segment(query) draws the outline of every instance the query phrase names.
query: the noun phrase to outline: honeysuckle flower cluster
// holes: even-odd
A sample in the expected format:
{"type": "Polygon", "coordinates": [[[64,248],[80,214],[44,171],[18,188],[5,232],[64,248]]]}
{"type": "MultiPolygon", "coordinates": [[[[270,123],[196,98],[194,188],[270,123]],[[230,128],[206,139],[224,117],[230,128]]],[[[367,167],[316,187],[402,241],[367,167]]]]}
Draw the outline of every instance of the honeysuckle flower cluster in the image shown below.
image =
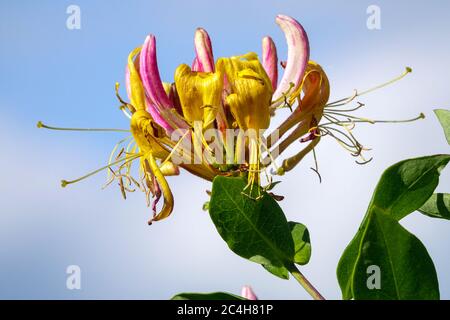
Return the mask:
{"type": "MultiPolygon", "coordinates": [[[[191,65],[180,64],[175,71],[173,82],[162,82],[158,68],[155,35],[148,35],[142,45],[131,51],[127,62],[125,78],[128,102],[121,98],[116,83],[116,94],[121,103],[121,109],[130,120],[131,135],[118,143],[111,154],[108,165],[76,180],[63,182],[63,186],[80,180],[104,169],[108,169],[109,180],[107,184],[118,180],[123,196],[138,189],[146,193],[148,205],[152,205],[154,214],[149,223],[169,217],[174,207],[174,197],[165,177],[179,174],[180,167],[201,178],[211,181],[218,175],[233,176],[243,176],[249,180],[243,193],[257,200],[261,194],[262,176],[271,187],[271,176],[284,174],[292,169],[310,152],[315,148],[324,135],[330,135],[362,163],[367,161],[362,154],[365,149],[353,135],[352,130],[357,122],[375,123],[376,121],[347,114],[362,107],[362,102],[349,109],[339,109],[353,101],[357,97],[373,89],[330,103],[330,83],[322,67],[310,59],[309,40],[301,24],[290,16],[278,15],[276,21],[286,38],[288,52],[286,61],[279,61],[275,44],[271,37],[267,36],[262,39],[262,50],[260,58],[254,51],[235,56],[214,59],[212,43],[207,31],[199,27],[195,32],[194,41],[195,57],[191,65]],[[289,109],[288,115],[274,131],[268,132],[271,121],[279,109],[289,109]],[[292,156],[285,158],[278,164],[278,159],[291,144],[298,149],[292,156]],[[132,176],[132,162],[139,159],[139,179],[132,176]],[[279,63],[283,73],[279,80],[278,73],[279,63]],[[162,206],[158,211],[157,204],[163,198],[162,206]]],[[[401,76],[374,89],[384,86],[403,77],[412,70],[408,68],[401,76]]],[[[52,128],[39,123],[40,127],[52,128]]]]}
{"type": "MultiPolygon", "coordinates": [[[[290,144],[309,132],[320,120],[329,97],[329,83],[325,73],[319,65],[309,60],[309,45],[307,35],[300,23],[288,16],[280,15],[275,20],[285,34],[288,48],[288,58],[283,64],[284,72],[278,84],[278,61],[276,47],[271,37],[262,38],[262,60],[253,52],[231,57],[221,57],[215,61],[210,37],[204,29],[197,29],[194,36],[195,56],[192,66],[182,64],[175,70],[174,83],[163,83],[158,70],[155,35],[148,35],[142,46],[130,52],[126,73],[126,86],[130,102],[122,105],[131,120],[131,131],[138,150],[142,171],[148,187],[156,198],[162,193],[165,202],[161,210],[152,220],[159,220],[168,216],[173,210],[173,196],[164,176],[178,174],[178,166],[209,181],[218,175],[245,175],[248,179],[246,194],[257,199],[260,195],[258,187],[255,194],[252,186],[260,184],[260,175],[278,153],[272,152],[271,147],[280,139],[280,135],[271,135],[269,140],[264,139],[264,135],[277,108],[298,103],[297,107],[276,132],[283,134],[296,125],[295,129],[280,145],[282,152],[290,144]]],[[[311,144],[294,156],[284,160],[278,172],[291,170],[302,157],[316,145],[320,138],[313,133],[305,140],[311,140],[311,144]]],[[[128,156],[134,157],[136,152],[128,156]]]]}

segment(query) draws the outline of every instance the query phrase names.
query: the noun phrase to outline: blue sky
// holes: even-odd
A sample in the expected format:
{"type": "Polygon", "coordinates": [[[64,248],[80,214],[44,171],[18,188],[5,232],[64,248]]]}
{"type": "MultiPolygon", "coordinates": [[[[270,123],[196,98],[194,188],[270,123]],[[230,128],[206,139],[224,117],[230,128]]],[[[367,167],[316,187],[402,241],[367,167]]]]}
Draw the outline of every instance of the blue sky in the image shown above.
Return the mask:
{"type": "MultiPolygon", "coordinates": [[[[450,46],[447,41],[450,24],[448,17],[450,3],[446,1],[415,2],[401,1],[276,1],[123,1],[10,1],[0,0],[0,98],[3,180],[0,189],[0,298],[122,298],[165,299],[180,291],[228,291],[238,293],[242,284],[251,284],[261,298],[309,298],[294,281],[284,281],[274,278],[259,267],[232,254],[218,235],[207,214],[201,210],[209,184],[187,174],[171,179],[176,205],[173,217],[149,227],[145,224],[150,213],[141,194],[123,201],[117,188],[100,189],[106,178],[102,175],[64,189],[59,188],[59,179],[71,179],[105,163],[120,134],[94,134],[50,132],[36,129],[37,120],[64,126],[111,127],[128,128],[127,119],[120,113],[114,94],[114,82],[123,82],[124,65],[129,51],[142,43],[148,33],[156,34],[161,77],[170,82],[177,64],[191,62],[193,58],[193,35],[196,27],[205,27],[211,35],[216,57],[240,54],[250,51],[260,52],[261,38],[270,34],[277,44],[280,58],[286,55],[284,36],[274,21],[276,14],[281,13],[293,16],[300,21],[308,32],[311,48],[311,58],[322,65],[330,78],[333,99],[347,96],[356,88],[364,89],[397,75],[408,65],[415,71],[404,80],[364,98],[367,108],[361,114],[368,117],[387,119],[411,118],[424,111],[428,118],[414,124],[362,126],[357,130],[359,138],[373,149],[374,160],[366,166],[357,166],[349,155],[332,141],[323,141],[318,149],[319,163],[324,182],[319,184],[315,175],[309,170],[313,160],[309,159],[286,177],[277,192],[287,196],[281,205],[290,219],[306,223],[312,236],[313,252],[311,263],[302,269],[327,298],[339,298],[340,294],[335,275],[337,261],[359,225],[375,185],[383,170],[391,164],[410,157],[448,152],[448,146],[432,113],[433,108],[449,108],[450,46]],[[82,271],[82,290],[66,290],[66,266],[79,265],[82,271]],[[68,30],[66,9],[71,3],[81,7],[81,30],[68,30]],[[366,8],[374,3],[381,8],[381,30],[368,30],[366,8]]],[[[450,299],[449,223],[413,214],[403,223],[424,242],[435,262],[439,276],[442,298],[450,299]]],[[[449,169],[442,174],[439,190],[448,192],[450,186],[449,169]]]]}

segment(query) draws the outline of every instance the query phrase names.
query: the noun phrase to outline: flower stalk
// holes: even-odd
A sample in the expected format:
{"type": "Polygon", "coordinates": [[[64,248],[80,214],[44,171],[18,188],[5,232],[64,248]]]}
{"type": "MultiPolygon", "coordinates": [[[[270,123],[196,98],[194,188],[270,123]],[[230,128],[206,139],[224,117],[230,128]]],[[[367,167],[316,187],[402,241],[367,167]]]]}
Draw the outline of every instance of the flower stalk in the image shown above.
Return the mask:
{"type": "Polygon", "coordinates": [[[325,299],[320,293],[309,281],[298,269],[295,265],[291,265],[289,269],[289,270],[292,275],[308,293],[315,300],[325,300],[325,299]]]}

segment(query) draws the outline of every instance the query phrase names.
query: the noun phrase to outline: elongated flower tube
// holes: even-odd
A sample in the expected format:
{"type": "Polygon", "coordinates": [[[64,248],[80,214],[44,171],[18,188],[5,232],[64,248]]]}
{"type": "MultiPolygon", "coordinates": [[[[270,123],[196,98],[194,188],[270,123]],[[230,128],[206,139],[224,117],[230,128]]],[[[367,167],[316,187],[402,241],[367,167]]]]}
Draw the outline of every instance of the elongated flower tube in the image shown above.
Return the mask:
{"type": "Polygon", "coordinates": [[[278,76],[278,60],[276,47],[271,37],[267,36],[262,39],[262,64],[271,82],[273,90],[276,90],[277,86],[278,76]]]}
{"type": "Polygon", "coordinates": [[[219,59],[217,63],[217,69],[225,74],[230,84],[231,93],[226,97],[225,102],[229,109],[239,128],[249,134],[248,141],[249,149],[249,185],[250,189],[255,183],[259,183],[260,166],[261,142],[259,135],[261,131],[267,129],[270,123],[270,105],[271,97],[273,92],[270,80],[265,72],[255,53],[250,53],[244,56],[219,59]]]}
{"type": "Polygon", "coordinates": [[[208,72],[214,72],[214,61],[211,41],[209,36],[207,32],[202,28],[198,28],[195,33],[194,43],[195,45],[195,50],[196,56],[194,64],[193,71],[208,72]]]}
{"type": "Polygon", "coordinates": [[[188,123],[192,124],[196,121],[202,122],[202,127],[205,128],[212,124],[215,120],[217,111],[221,108],[223,83],[223,75],[219,72],[213,73],[193,72],[189,66],[182,64],[177,69],[175,73],[175,83],[180,101],[184,117],[188,123]],[[191,88],[197,88],[194,90],[191,88]]]}
{"type": "Polygon", "coordinates": [[[154,35],[150,35],[146,38],[142,48],[142,56],[140,60],[140,74],[144,88],[146,89],[146,93],[153,103],[157,104],[158,106],[166,108],[170,108],[170,101],[164,89],[163,84],[160,77],[157,63],[156,52],[156,39],[154,35]]]}
{"type": "Polygon", "coordinates": [[[307,35],[305,31],[299,22],[292,18],[284,15],[278,15],[276,21],[285,34],[288,47],[288,55],[284,73],[276,90],[273,95],[272,100],[276,102],[276,105],[280,105],[283,102],[279,99],[288,92],[298,89],[301,84],[303,77],[309,58],[309,43],[307,35]]]}
{"type": "Polygon", "coordinates": [[[225,102],[229,107],[232,115],[240,128],[244,130],[251,129],[257,130],[269,128],[270,120],[270,114],[269,110],[270,100],[273,92],[270,80],[264,70],[255,53],[249,53],[242,56],[227,58],[220,58],[217,63],[217,69],[224,74],[225,74],[230,84],[231,93],[226,97],[225,102]]]}
{"type": "Polygon", "coordinates": [[[309,59],[309,42],[305,31],[299,22],[285,15],[277,15],[276,22],[285,34],[288,52],[283,74],[278,83],[278,59],[276,46],[271,37],[264,37],[262,43],[262,58],[252,52],[230,57],[221,57],[214,61],[211,40],[206,30],[199,28],[194,32],[194,54],[192,68],[181,61],[174,73],[173,79],[163,82],[159,73],[156,52],[156,38],[152,35],[147,36],[142,45],[131,51],[128,57],[125,73],[125,85],[129,103],[120,97],[118,84],[116,84],[116,95],[120,102],[120,108],[130,120],[130,129],[90,129],[56,128],[39,123],[37,127],[58,130],[127,132],[129,135],[118,142],[111,153],[108,164],[81,177],[70,181],[62,180],[62,187],[84,179],[103,170],[108,170],[107,186],[114,181],[118,182],[123,198],[129,192],[140,190],[145,194],[147,205],[152,208],[153,214],[148,223],[168,217],[173,211],[175,200],[166,177],[179,175],[181,169],[211,182],[217,175],[246,177],[248,183],[242,193],[258,201],[263,191],[272,189],[272,176],[282,175],[296,167],[308,154],[312,153],[315,165],[313,169],[320,177],[315,149],[325,136],[333,138],[361,164],[369,162],[362,154],[367,150],[354,135],[352,130],[358,123],[405,122],[423,118],[422,114],[415,119],[395,121],[374,120],[356,116],[351,113],[365,106],[360,102],[352,106],[356,98],[399,80],[411,72],[410,67],[401,75],[386,83],[330,103],[330,82],[323,68],[317,63],[309,59]],[[285,117],[275,129],[267,132],[276,113],[285,117]],[[139,159],[137,179],[131,165],[139,159]],[[289,157],[283,157],[287,149],[293,149],[289,157]],[[280,109],[284,112],[273,112],[280,109]]]}
{"type": "Polygon", "coordinates": [[[142,48],[142,53],[140,57],[140,75],[145,91],[147,99],[147,106],[150,110],[149,111],[158,123],[160,125],[170,133],[176,128],[181,127],[185,128],[187,127],[183,121],[176,112],[165,90],[159,74],[156,55],[156,39],[153,35],[149,35],[146,39],[142,48]]]}

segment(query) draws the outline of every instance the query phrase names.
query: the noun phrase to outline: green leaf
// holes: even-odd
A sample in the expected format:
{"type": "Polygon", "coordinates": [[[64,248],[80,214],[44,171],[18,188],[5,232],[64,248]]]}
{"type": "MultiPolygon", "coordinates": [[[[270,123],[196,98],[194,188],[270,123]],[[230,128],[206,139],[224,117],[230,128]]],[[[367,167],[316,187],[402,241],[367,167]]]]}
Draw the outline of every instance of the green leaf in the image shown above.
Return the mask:
{"type": "Polygon", "coordinates": [[[406,299],[439,299],[439,287],[435,267],[426,249],[420,241],[405,229],[396,221],[381,211],[374,209],[365,221],[364,227],[359,231],[344,252],[339,262],[337,273],[338,281],[342,291],[343,299],[387,299],[391,300],[406,299]],[[373,288],[368,285],[371,281],[371,269],[374,265],[379,269],[380,287],[373,288]]]}
{"type": "Polygon", "coordinates": [[[363,232],[357,232],[355,236],[350,243],[346,248],[343,253],[338,264],[337,271],[337,276],[339,285],[341,289],[343,300],[349,300],[353,298],[352,286],[353,280],[353,275],[354,269],[359,253],[360,245],[363,232]]]}
{"type": "Polygon", "coordinates": [[[264,269],[265,269],[272,274],[282,279],[288,280],[289,278],[289,272],[287,268],[283,265],[284,266],[276,266],[269,264],[265,264],[267,265],[262,265],[264,269]]]}
{"type": "Polygon", "coordinates": [[[213,293],[181,293],[176,295],[171,298],[171,300],[246,300],[245,298],[233,294],[222,292],[215,292],[213,293]]]}
{"type": "Polygon", "coordinates": [[[289,222],[288,224],[291,231],[292,236],[294,243],[294,247],[295,253],[294,258],[294,262],[301,265],[305,265],[309,262],[311,255],[311,248],[310,237],[309,232],[305,225],[295,222],[289,222]]]}
{"type": "Polygon", "coordinates": [[[395,220],[376,209],[370,216],[359,246],[360,252],[354,267],[352,286],[353,298],[357,300],[364,299],[387,299],[391,300],[410,299],[439,299],[439,289],[436,271],[428,252],[419,240],[405,229],[395,220]],[[371,278],[373,265],[379,268],[379,274],[374,276],[379,276],[379,289],[372,286],[377,283],[371,278]]]}
{"type": "Polygon", "coordinates": [[[219,233],[232,251],[242,257],[263,265],[268,271],[281,278],[286,279],[288,275],[287,265],[294,261],[294,244],[286,218],[283,212],[276,201],[266,193],[261,190],[263,195],[261,199],[255,201],[242,193],[247,183],[241,178],[234,178],[217,176],[214,180],[209,208],[210,216],[219,233]]]}
{"type": "Polygon", "coordinates": [[[418,209],[418,211],[428,216],[435,218],[440,218],[450,220],[450,194],[445,193],[436,193],[431,196],[423,206],[418,209]]]}
{"type": "Polygon", "coordinates": [[[430,156],[406,160],[400,162],[388,168],[383,174],[377,186],[371,202],[369,206],[369,211],[375,207],[381,210],[395,219],[398,220],[415,211],[430,198],[438,184],[440,172],[450,160],[450,155],[435,155],[430,156]]]}
{"type": "Polygon", "coordinates": [[[434,111],[440,122],[443,128],[448,144],[450,145],[450,110],[440,109],[439,109],[434,110],[434,111]]]}
{"type": "Polygon", "coordinates": [[[397,299],[402,299],[406,297],[414,297],[418,299],[433,299],[439,296],[439,292],[433,264],[421,242],[402,227],[398,221],[410,213],[416,210],[429,199],[438,183],[440,172],[450,160],[450,155],[436,155],[402,161],[388,168],[383,174],[377,186],[366,214],[357,233],[345,250],[338,264],[337,273],[338,280],[344,299],[374,298],[397,299]],[[382,267],[386,273],[382,281],[385,285],[379,290],[375,289],[369,292],[364,279],[368,278],[367,270],[362,267],[368,267],[368,262],[382,267]],[[420,279],[425,274],[429,274],[429,279],[424,281],[423,290],[415,288],[416,279],[420,279]],[[415,260],[421,258],[420,264],[415,260]],[[402,249],[405,253],[396,252],[402,249]],[[396,287],[394,280],[398,282],[396,287]]]}

